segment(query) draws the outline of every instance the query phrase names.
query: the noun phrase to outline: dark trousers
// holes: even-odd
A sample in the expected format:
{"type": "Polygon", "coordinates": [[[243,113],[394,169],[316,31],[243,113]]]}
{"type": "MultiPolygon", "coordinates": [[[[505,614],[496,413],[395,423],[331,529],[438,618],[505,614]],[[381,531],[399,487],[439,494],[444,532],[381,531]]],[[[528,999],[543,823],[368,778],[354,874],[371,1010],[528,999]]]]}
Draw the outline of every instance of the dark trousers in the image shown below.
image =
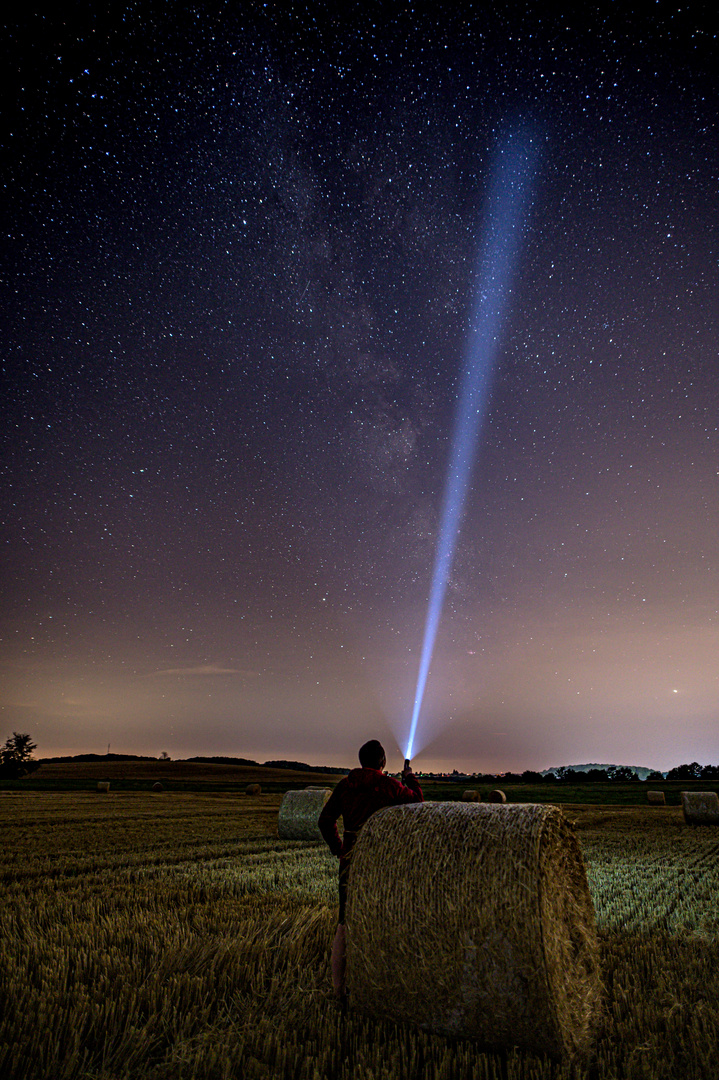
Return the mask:
{"type": "Polygon", "coordinates": [[[347,849],[340,858],[339,871],[339,915],[338,922],[344,925],[346,907],[348,882],[350,869],[351,857],[356,839],[356,834],[345,831],[343,838],[343,844],[347,849]]]}

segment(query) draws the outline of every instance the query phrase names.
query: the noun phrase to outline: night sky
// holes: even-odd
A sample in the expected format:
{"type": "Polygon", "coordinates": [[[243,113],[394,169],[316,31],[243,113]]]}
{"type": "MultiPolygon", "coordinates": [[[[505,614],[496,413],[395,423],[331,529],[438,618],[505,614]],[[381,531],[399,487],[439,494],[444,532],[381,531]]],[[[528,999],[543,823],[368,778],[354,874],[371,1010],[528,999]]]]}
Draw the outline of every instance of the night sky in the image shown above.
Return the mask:
{"type": "Polygon", "coordinates": [[[470,310],[479,287],[476,265],[492,157],[516,124],[531,132],[539,157],[506,323],[420,720],[415,766],[497,771],[596,761],[667,768],[685,761],[719,762],[719,52],[707,4],[655,3],[651,20],[612,5],[581,5],[580,14],[546,15],[542,4],[446,5],[446,12],[394,2],[304,5],[137,3],[71,6],[72,15],[18,12],[3,34],[3,68],[9,80],[2,121],[2,544],[2,735],[30,731],[42,756],[65,753],[216,754],[352,766],[360,741],[379,736],[397,769],[408,732],[470,310]]]}

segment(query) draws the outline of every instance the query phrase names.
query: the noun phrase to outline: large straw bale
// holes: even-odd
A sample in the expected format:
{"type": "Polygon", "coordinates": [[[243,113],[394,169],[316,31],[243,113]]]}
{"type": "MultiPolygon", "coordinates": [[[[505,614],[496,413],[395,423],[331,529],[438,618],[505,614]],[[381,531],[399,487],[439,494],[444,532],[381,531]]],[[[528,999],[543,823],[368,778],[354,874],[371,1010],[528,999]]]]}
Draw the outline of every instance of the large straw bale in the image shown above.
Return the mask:
{"type": "Polygon", "coordinates": [[[246,795],[251,796],[257,796],[261,794],[261,785],[257,783],[249,783],[246,788],[246,795]]]}
{"type": "Polygon", "coordinates": [[[110,781],[97,781],[97,792],[104,793],[109,793],[110,787],[110,781]]]}
{"type": "Polygon", "coordinates": [[[599,956],[593,908],[580,846],[568,821],[557,807],[531,804],[500,806],[454,802],[399,806],[380,810],[367,821],[358,838],[351,863],[346,924],[349,1004],[371,1014],[449,1034],[476,1038],[484,1046],[497,1048],[515,1045],[536,1052],[571,1056],[589,1049],[600,1002],[599,956]]]}
{"type": "Polygon", "coordinates": [[[647,800],[652,805],[665,805],[666,801],[664,791],[648,790],[647,793],[647,800]]]}
{"type": "Polygon", "coordinates": [[[704,825],[719,824],[719,798],[716,792],[682,791],[681,797],[685,823],[693,825],[704,825]]]}
{"type": "Polygon", "coordinates": [[[480,792],[474,789],[468,789],[463,792],[461,797],[463,802],[477,802],[481,801],[481,797],[480,792]]]}
{"type": "Polygon", "coordinates": [[[164,787],[161,782],[157,781],[152,786],[152,791],[160,793],[164,791],[164,787]]]}
{"type": "Polygon", "coordinates": [[[304,790],[292,790],[285,793],[280,806],[278,822],[278,834],[281,839],[322,840],[318,825],[318,818],[331,793],[330,789],[310,787],[304,790]]]}
{"type": "Polygon", "coordinates": [[[506,796],[504,792],[498,789],[495,789],[489,793],[488,800],[490,803],[497,804],[502,804],[506,803],[506,796]]]}

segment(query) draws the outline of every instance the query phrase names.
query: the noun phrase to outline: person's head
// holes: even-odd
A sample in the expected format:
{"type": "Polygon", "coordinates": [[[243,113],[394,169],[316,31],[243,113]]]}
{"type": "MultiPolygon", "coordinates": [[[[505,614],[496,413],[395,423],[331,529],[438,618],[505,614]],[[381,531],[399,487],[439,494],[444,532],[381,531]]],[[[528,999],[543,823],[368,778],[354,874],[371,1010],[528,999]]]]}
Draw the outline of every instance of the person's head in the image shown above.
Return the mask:
{"type": "Polygon", "coordinates": [[[381,743],[377,740],[371,740],[362,745],[359,751],[359,758],[360,764],[363,768],[384,769],[386,762],[386,755],[381,743]]]}

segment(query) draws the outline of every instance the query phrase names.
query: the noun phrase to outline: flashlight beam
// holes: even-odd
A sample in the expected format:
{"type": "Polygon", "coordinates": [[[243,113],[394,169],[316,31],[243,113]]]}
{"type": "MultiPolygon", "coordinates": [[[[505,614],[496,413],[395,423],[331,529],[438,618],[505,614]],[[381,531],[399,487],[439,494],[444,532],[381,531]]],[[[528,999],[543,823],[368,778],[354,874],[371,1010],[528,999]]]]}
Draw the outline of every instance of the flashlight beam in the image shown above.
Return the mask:
{"type": "Polygon", "coordinates": [[[536,144],[529,136],[514,131],[495,153],[485,216],[485,231],[477,262],[475,295],[470,315],[453,437],[449,458],[442,511],[409,735],[405,756],[412,757],[419,718],[451,568],[480,435],[487,409],[492,379],[498,356],[524,220],[530,196],[537,157],[536,144]]]}

